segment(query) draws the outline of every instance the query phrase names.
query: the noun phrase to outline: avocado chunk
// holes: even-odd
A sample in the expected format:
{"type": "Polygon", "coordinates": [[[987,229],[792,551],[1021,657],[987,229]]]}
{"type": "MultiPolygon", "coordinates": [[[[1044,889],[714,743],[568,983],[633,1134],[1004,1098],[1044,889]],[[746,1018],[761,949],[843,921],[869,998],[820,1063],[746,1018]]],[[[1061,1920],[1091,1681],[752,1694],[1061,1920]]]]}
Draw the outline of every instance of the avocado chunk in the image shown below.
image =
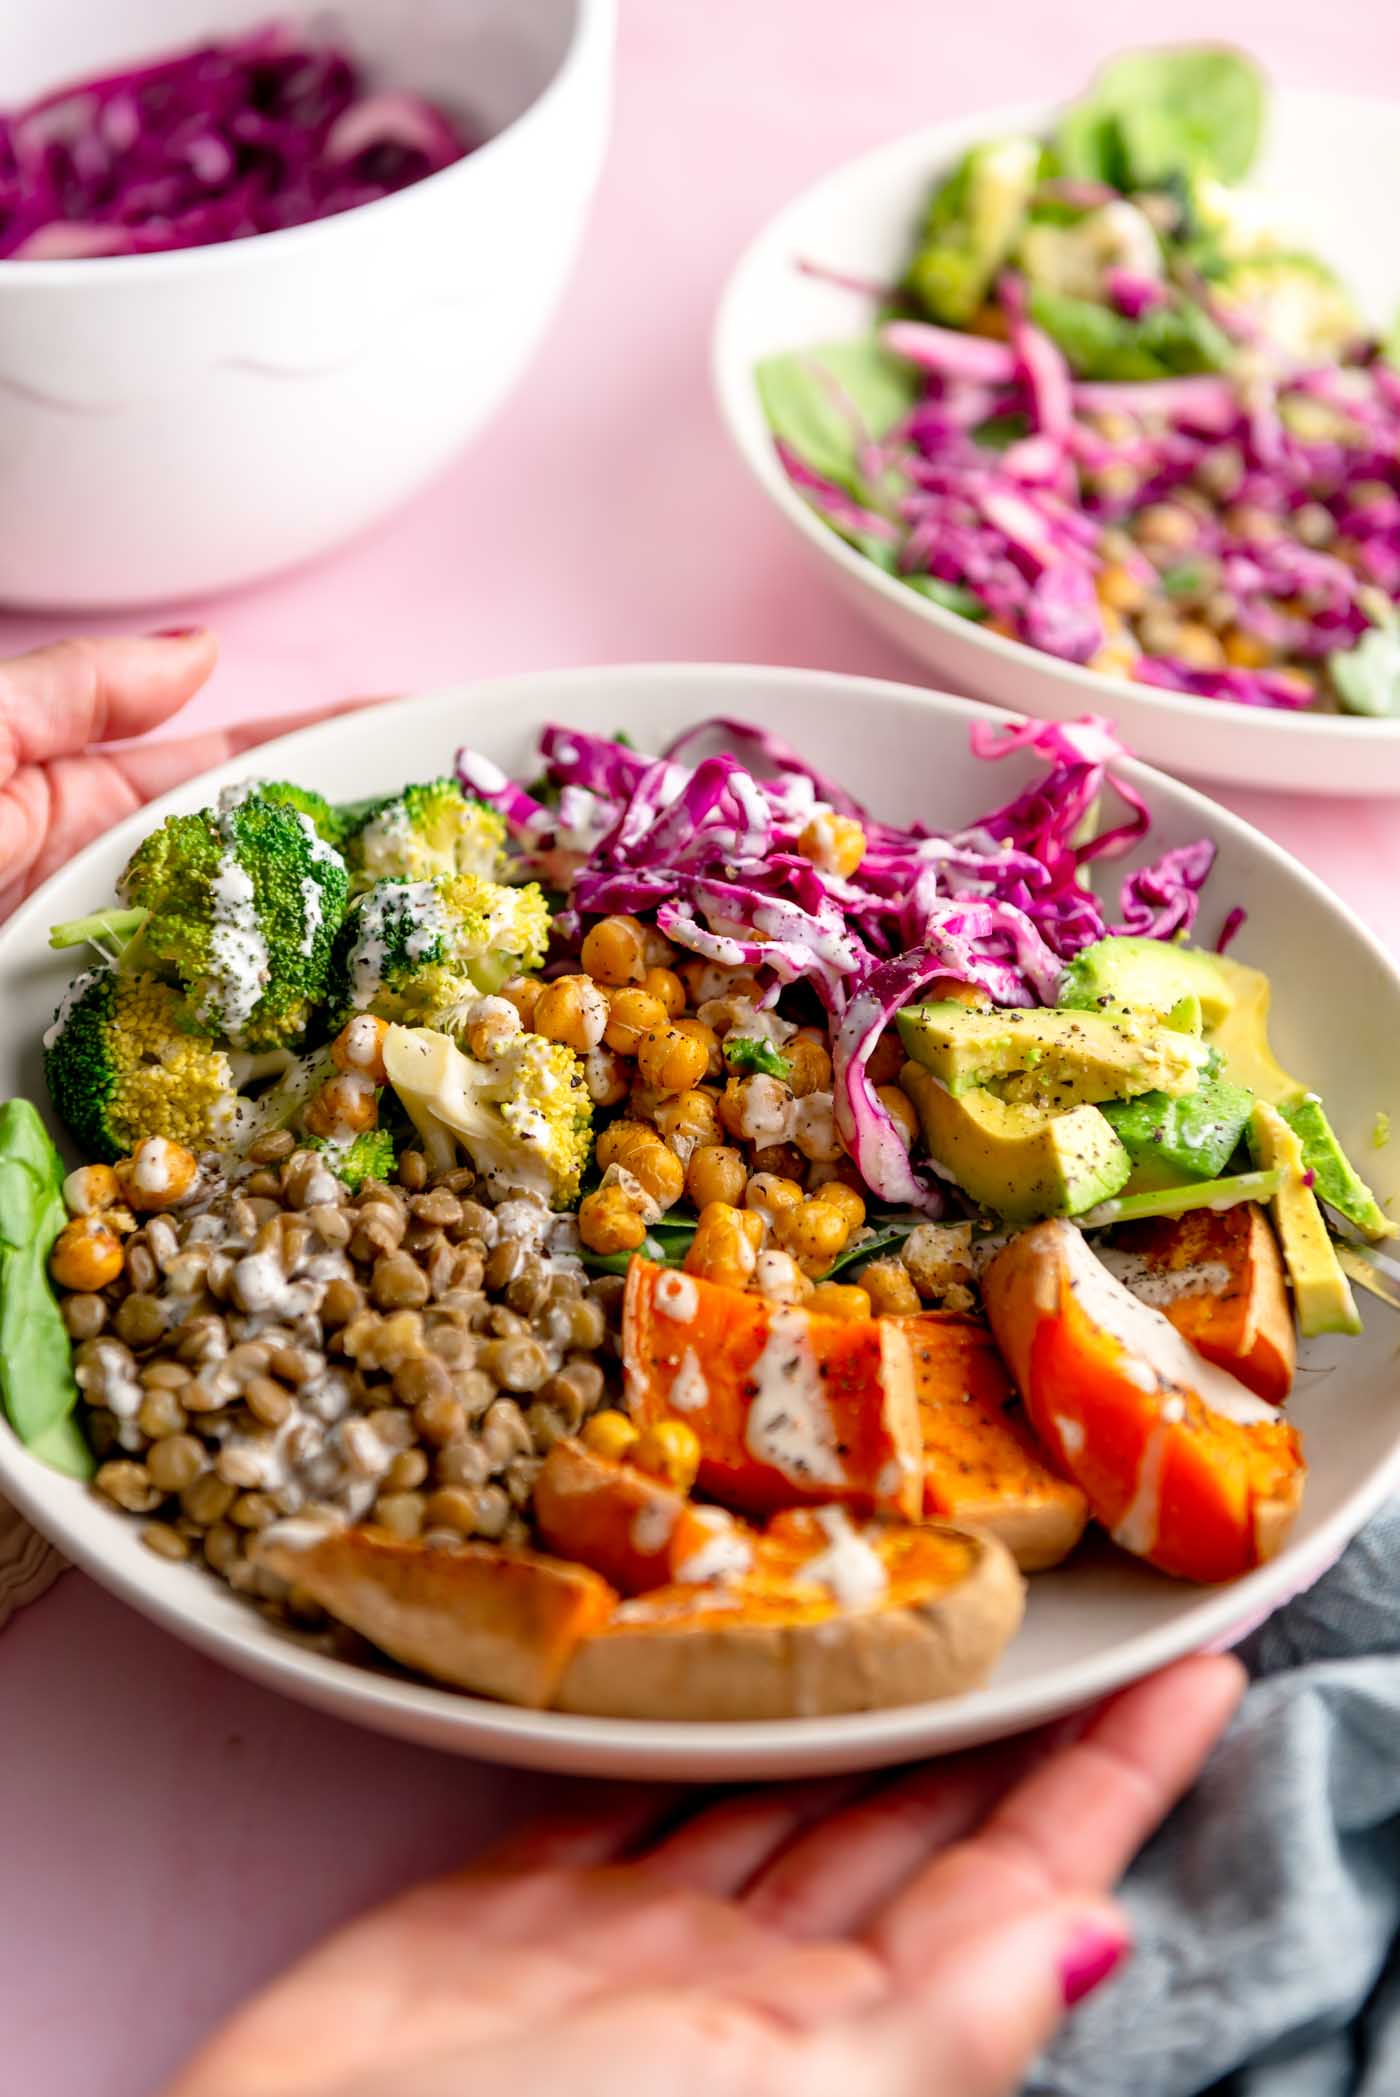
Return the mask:
{"type": "Polygon", "coordinates": [[[1222,1058],[1226,1077],[1277,1108],[1301,1143],[1305,1168],[1314,1173],[1318,1194],[1369,1237],[1395,1236],[1398,1227],[1383,1214],[1372,1192],[1347,1158],[1319,1099],[1279,1065],[1269,1044],[1270,982],[1267,974],[1221,956],[1218,964],[1235,994],[1229,1015],[1215,1030],[1210,1044],[1222,1058]]]}
{"type": "Polygon", "coordinates": [[[900,1081],[919,1113],[930,1158],[973,1201],[1018,1227],[1051,1215],[1072,1215],[1120,1191],[1132,1168],[1126,1151],[1098,1108],[1088,1104],[1055,1114],[1040,1106],[1006,1101],[988,1090],[973,1087],[956,1096],[940,1086],[920,1063],[906,1063],[900,1081]]]}
{"type": "Polygon", "coordinates": [[[1302,1099],[1283,1104],[1279,1110],[1300,1141],[1306,1166],[1313,1172],[1316,1194],[1367,1235],[1381,1238],[1395,1235],[1398,1227],[1385,1216],[1368,1185],[1360,1177],[1339,1144],[1317,1094],[1306,1094],[1302,1099]]]}
{"type": "Polygon", "coordinates": [[[973,1088],[995,1085],[1006,1100],[1062,1111],[1084,1104],[1160,1090],[1174,1095],[1193,1090],[1206,1053],[1198,1040],[1124,1013],[1033,1008],[969,1007],[949,999],[906,1007],[897,1017],[906,1052],[955,1097],[973,1088]]]}
{"type": "Polygon", "coordinates": [[[1233,990],[1221,957],[1177,943],[1136,936],[1110,936],[1085,947],[1068,965],[1058,998],[1061,1007],[1104,1010],[1114,1006],[1180,1026],[1172,1011],[1184,997],[1197,999],[1205,1030],[1217,1029],[1232,1007],[1233,990]]]}
{"type": "Polygon", "coordinates": [[[1163,1177],[1209,1180],[1221,1175],[1247,1129],[1254,1096],[1244,1088],[1217,1076],[1202,1076],[1195,1091],[1176,1099],[1163,1092],[1149,1092],[1129,1101],[1105,1103],[1102,1109],[1136,1167],[1166,1168],[1163,1177]]]}
{"type": "Polygon", "coordinates": [[[1363,1330],[1350,1287],[1342,1270],[1308,1179],[1302,1142],[1274,1105],[1260,1099],[1254,1106],[1249,1133],[1250,1148],[1258,1167],[1280,1167],[1284,1176],[1271,1207],[1293,1293],[1299,1331],[1305,1338],[1331,1332],[1355,1334],[1363,1330]]]}

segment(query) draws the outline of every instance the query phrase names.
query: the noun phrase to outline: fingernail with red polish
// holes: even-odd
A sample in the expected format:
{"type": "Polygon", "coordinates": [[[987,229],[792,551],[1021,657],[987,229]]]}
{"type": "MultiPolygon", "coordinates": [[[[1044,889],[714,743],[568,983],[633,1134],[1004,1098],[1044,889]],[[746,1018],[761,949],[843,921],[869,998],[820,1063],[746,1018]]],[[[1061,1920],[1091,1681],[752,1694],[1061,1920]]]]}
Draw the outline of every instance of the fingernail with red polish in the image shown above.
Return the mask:
{"type": "Polygon", "coordinates": [[[1071,2008],[1085,1998],[1117,1969],[1131,1948],[1127,1937],[1095,1921],[1088,1925],[1075,1936],[1061,1962],[1060,1977],[1064,2001],[1067,2008],[1071,2008]]]}
{"type": "Polygon", "coordinates": [[[155,630],[146,637],[151,638],[182,640],[194,637],[201,629],[196,626],[155,630]]]}

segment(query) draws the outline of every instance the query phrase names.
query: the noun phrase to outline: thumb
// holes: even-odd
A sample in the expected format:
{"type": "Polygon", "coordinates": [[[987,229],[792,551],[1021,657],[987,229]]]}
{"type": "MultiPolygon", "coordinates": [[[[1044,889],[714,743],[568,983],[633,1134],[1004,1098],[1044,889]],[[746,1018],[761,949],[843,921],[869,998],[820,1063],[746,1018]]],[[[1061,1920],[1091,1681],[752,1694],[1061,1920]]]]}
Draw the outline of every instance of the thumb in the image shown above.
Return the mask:
{"type": "Polygon", "coordinates": [[[1127,1920],[1111,1902],[1064,1899],[975,1934],[942,1953],[926,1979],[911,1975],[904,1997],[859,2021],[866,2029],[860,2040],[888,2058],[883,2081],[877,2076],[873,2086],[890,2097],[921,2097],[931,2089],[952,2097],[1013,2097],[1033,2060],[1053,2036],[1067,2012],[1122,1965],[1132,1946],[1127,1920]]]}
{"type": "Polygon", "coordinates": [[[165,635],[69,639],[0,663],[0,784],[24,767],[83,752],[89,745],[141,735],[163,722],[185,704],[209,677],[217,657],[217,643],[211,633],[200,629],[165,635]]]}

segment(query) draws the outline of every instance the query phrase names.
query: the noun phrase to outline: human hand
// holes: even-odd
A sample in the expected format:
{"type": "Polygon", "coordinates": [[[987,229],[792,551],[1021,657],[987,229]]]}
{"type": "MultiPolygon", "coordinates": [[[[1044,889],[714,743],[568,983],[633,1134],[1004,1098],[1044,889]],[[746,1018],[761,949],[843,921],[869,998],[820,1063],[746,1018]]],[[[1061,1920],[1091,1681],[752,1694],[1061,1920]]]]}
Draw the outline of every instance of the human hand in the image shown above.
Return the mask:
{"type": "Polygon", "coordinates": [[[0,663],[0,918],[92,839],[152,798],[241,751],[320,717],[316,713],[270,718],[180,739],[120,748],[175,715],[208,679],[217,657],[214,635],[198,629],[170,635],[67,640],[0,663]]]}
{"type": "Polygon", "coordinates": [[[731,1795],[676,1819],[678,1798],[636,1788],[587,1813],[523,1835],[474,1868],[414,1890],[334,1936],[228,2023],[165,2097],[461,2097],[480,2088],[522,2097],[614,2097],[622,2085],[662,2097],[1010,2097],[1070,2005],[1110,1972],[1127,1949],[1127,1924],[1106,1893],[1197,1770],[1236,1703],[1244,1678],[1235,1661],[1200,1657],[1132,1688],[1099,1711],[1067,1746],[1050,1736],[927,1766],[877,1783],[819,1783],[731,1795]]]}

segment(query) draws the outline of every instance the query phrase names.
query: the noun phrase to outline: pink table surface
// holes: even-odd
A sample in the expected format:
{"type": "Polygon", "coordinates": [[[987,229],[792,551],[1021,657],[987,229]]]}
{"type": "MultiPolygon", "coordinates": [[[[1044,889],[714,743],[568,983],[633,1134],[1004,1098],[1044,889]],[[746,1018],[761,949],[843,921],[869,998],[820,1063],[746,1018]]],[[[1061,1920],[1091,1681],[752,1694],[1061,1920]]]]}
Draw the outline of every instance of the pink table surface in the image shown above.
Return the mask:
{"type": "MultiPolygon", "coordinates": [[[[221,669],[188,718],[205,725],[358,692],[386,692],[541,666],[647,659],[749,659],[908,677],[912,666],[821,591],[727,450],[707,391],[707,327],[723,276],[740,247],[777,205],[833,163],[926,120],[1005,100],[1073,90],[1102,53],[1134,37],[1228,35],[1258,51],[1287,83],[1383,91],[1400,69],[1400,14],[1360,0],[1177,0],[1169,16],[1114,0],[988,0],[968,9],[907,0],[858,7],[824,0],[624,0],[615,134],[591,235],[551,343],[489,436],[390,526],[308,573],[187,615],[209,618],[225,640],[221,669]]],[[[257,1690],[186,1650],[73,1573],[0,1637],[0,1858],[0,2088],[59,2097],[147,2097],[219,2015],[329,1925],[426,1870],[451,1865],[559,1787],[383,1741],[257,1690]]],[[[1225,799],[1318,870],[1389,941],[1400,936],[1400,830],[1393,807],[1229,793],[1225,799]]],[[[48,636],[53,627],[0,618],[0,653],[48,636]]]]}

